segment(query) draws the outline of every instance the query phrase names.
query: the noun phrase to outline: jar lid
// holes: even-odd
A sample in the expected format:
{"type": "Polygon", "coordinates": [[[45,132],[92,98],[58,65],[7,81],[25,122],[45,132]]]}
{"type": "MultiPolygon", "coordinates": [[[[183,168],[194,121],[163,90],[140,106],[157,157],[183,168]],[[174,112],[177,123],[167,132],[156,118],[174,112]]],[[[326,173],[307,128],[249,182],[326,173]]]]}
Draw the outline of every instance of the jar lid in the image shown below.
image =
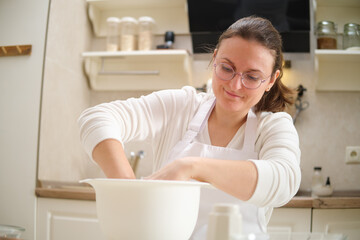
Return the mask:
{"type": "Polygon", "coordinates": [[[143,16],[141,17],[137,20],[141,23],[145,22],[149,22],[155,24],[155,23],[154,19],[148,16],[143,16]]]}
{"type": "Polygon", "coordinates": [[[348,23],[344,25],[344,30],[352,30],[356,31],[360,30],[360,25],[355,23],[348,23]]]}
{"type": "Polygon", "coordinates": [[[138,23],[136,19],[132,17],[124,17],[120,20],[123,22],[128,22],[136,24],[138,23]]]}
{"type": "Polygon", "coordinates": [[[111,22],[120,23],[121,21],[119,18],[115,17],[108,17],[107,20],[107,22],[111,22]]]}

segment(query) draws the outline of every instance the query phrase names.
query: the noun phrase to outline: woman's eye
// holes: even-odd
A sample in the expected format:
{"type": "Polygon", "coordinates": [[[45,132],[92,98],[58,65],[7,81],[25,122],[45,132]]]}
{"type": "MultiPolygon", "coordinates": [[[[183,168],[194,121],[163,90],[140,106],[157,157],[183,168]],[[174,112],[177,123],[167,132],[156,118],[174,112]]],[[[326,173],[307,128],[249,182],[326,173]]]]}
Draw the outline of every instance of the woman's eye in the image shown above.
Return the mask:
{"type": "Polygon", "coordinates": [[[251,81],[257,81],[261,80],[261,77],[255,74],[247,74],[244,76],[246,80],[251,81]]]}
{"type": "Polygon", "coordinates": [[[233,69],[230,67],[223,65],[221,67],[224,72],[229,72],[229,73],[233,72],[233,69]]]}

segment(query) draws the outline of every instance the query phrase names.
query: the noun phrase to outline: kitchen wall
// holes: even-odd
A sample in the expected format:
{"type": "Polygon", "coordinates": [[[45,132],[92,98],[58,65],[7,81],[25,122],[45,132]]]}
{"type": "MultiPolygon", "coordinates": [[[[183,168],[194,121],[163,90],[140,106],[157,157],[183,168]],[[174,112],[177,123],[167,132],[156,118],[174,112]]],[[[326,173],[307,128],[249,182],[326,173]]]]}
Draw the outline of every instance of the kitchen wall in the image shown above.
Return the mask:
{"type": "MultiPolygon", "coordinates": [[[[81,53],[85,51],[103,50],[105,45],[104,39],[95,38],[90,28],[90,24],[86,15],[86,6],[84,1],[68,4],[59,0],[52,0],[51,4],[45,68],[40,138],[39,179],[45,181],[59,180],[73,182],[82,178],[103,176],[98,167],[88,160],[80,145],[76,120],[82,110],[93,105],[114,100],[140,96],[150,92],[95,91],[89,90],[87,81],[83,73],[81,53]]],[[[322,166],[324,176],[330,176],[336,190],[360,189],[360,165],[345,165],[345,147],[351,145],[360,146],[360,92],[319,92],[315,90],[316,82],[313,59],[311,54],[285,54],[286,59],[292,60],[292,68],[286,70],[284,79],[287,85],[294,88],[302,83],[307,89],[303,98],[310,103],[310,107],[299,115],[296,124],[300,138],[300,145],[302,152],[302,159],[301,166],[303,177],[301,189],[305,190],[309,189],[313,166],[322,166]]],[[[194,55],[193,78],[196,87],[202,86],[208,79],[210,75],[208,67],[210,54],[194,55]]],[[[138,176],[144,176],[151,172],[151,150],[148,143],[140,145],[146,152],[146,157],[144,161],[140,162],[138,176]]],[[[191,42],[189,36],[177,36],[174,47],[191,49],[191,42]]],[[[126,145],[127,153],[140,150],[137,143],[126,145]]],[[[157,37],[156,42],[162,42],[162,37],[157,37]]]]}

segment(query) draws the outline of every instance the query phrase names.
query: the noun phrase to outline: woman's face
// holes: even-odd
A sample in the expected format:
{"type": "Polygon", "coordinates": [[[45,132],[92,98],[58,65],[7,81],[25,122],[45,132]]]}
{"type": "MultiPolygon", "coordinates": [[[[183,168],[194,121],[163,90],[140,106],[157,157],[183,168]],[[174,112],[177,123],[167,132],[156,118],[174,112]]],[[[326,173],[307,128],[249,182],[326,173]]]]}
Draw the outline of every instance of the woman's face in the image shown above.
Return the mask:
{"type": "Polygon", "coordinates": [[[224,63],[233,68],[236,73],[248,73],[248,77],[254,74],[261,77],[266,80],[257,89],[246,89],[242,83],[240,75],[236,75],[230,80],[223,80],[215,74],[215,68],[213,68],[213,78],[212,85],[213,91],[216,97],[216,104],[224,110],[228,112],[248,112],[250,108],[257,104],[267,89],[271,88],[279,74],[279,70],[270,78],[274,63],[274,58],[269,49],[268,49],[255,41],[249,41],[239,37],[233,37],[228,39],[223,40],[219,48],[215,50],[213,63],[220,67],[219,65],[224,63]]]}

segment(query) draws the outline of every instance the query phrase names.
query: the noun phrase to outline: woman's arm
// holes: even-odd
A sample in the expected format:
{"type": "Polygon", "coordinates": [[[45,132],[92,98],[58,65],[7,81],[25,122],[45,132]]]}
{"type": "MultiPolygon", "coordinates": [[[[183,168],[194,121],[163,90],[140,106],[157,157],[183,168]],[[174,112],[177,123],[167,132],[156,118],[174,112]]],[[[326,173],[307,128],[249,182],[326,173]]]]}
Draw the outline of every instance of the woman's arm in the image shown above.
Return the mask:
{"type": "Polygon", "coordinates": [[[255,145],[256,150],[259,154],[259,160],[245,159],[249,161],[228,160],[193,157],[189,157],[176,160],[148,178],[153,179],[184,180],[193,179],[210,183],[221,190],[242,200],[246,200],[259,206],[268,206],[277,207],[286,204],[296,193],[299,188],[301,179],[300,162],[300,153],[298,136],[295,128],[289,115],[284,113],[279,113],[265,116],[258,126],[258,139],[255,145]]]}
{"type": "Polygon", "coordinates": [[[92,156],[94,160],[100,167],[108,178],[135,179],[135,175],[131,167],[123,149],[122,145],[119,141],[112,139],[106,139],[95,146],[93,151],[92,156]]]}
{"type": "Polygon", "coordinates": [[[154,179],[175,180],[186,181],[192,179],[203,182],[207,182],[211,184],[215,187],[233,196],[245,201],[249,199],[253,194],[255,190],[257,182],[257,170],[255,164],[250,161],[222,160],[209,158],[195,157],[188,157],[176,160],[169,164],[159,171],[148,177],[147,179],[154,179]]]}

